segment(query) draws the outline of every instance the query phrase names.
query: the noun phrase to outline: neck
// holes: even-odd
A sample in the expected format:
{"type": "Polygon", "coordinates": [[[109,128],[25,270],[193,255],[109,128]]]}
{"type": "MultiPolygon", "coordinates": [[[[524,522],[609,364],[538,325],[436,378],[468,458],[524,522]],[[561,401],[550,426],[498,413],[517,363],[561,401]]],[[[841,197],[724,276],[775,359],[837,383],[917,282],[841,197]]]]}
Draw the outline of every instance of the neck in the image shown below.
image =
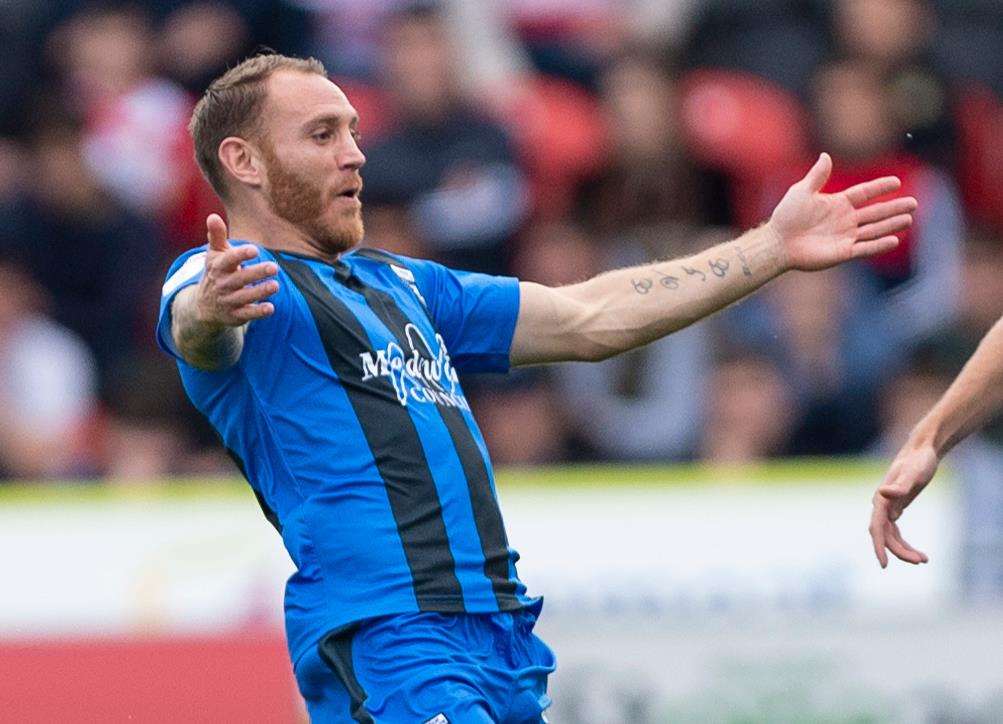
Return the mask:
{"type": "Polygon", "coordinates": [[[301,228],[275,215],[270,208],[250,210],[235,207],[226,209],[230,238],[245,240],[273,250],[286,251],[320,259],[333,264],[340,254],[330,252],[318,246],[314,240],[301,228]]]}

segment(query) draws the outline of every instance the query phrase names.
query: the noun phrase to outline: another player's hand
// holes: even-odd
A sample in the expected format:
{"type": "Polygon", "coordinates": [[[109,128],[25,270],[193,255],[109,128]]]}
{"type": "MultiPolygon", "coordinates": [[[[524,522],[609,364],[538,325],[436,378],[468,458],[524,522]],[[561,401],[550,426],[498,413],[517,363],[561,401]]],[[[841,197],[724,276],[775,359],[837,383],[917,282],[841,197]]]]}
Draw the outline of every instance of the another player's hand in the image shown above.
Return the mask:
{"type": "Polygon", "coordinates": [[[835,194],[821,193],[832,171],[832,159],[824,152],[804,178],[789,189],[774,211],[768,224],[777,235],[785,256],[785,268],[808,271],[821,270],[852,259],[877,255],[895,248],[898,243],[895,233],[909,227],[913,220],[911,214],[918,206],[915,198],[905,197],[874,203],[875,199],[898,190],[902,184],[897,177],[885,177],[862,183],[835,194]]]}
{"type": "Polygon", "coordinates": [[[897,522],[904,510],[929,483],[937,470],[939,459],[932,445],[908,443],[896,456],[884,480],[875,493],[873,499],[873,508],[869,530],[876,556],[882,568],[888,565],[887,551],[891,551],[899,560],[915,564],[928,562],[928,557],[908,544],[902,537],[897,522]]]}
{"type": "Polygon", "coordinates": [[[196,306],[199,321],[210,326],[234,327],[271,315],[275,310],[271,302],[263,301],[278,290],[278,282],[273,278],[279,271],[274,262],[264,262],[242,267],[243,263],[259,256],[258,248],[251,244],[234,247],[228,243],[226,225],[220,216],[212,213],[207,219],[208,249],[204,274],[197,291],[196,306]]]}

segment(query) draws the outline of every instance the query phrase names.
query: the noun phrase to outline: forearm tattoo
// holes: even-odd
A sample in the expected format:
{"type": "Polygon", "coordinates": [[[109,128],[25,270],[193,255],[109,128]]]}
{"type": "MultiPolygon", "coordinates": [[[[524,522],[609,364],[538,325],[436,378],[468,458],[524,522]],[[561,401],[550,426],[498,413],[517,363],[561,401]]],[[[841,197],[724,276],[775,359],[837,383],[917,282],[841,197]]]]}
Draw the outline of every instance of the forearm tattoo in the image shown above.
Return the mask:
{"type": "Polygon", "coordinates": [[[653,273],[656,277],[646,276],[631,279],[632,288],[638,295],[647,295],[651,293],[657,281],[659,287],[670,291],[680,289],[684,281],[694,277],[702,283],[706,283],[712,278],[723,279],[740,270],[744,277],[753,277],[753,266],[762,266],[768,263],[770,251],[767,244],[758,244],[753,242],[744,247],[736,243],[730,248],[734,255],[731,259],[722,257],[696,262],[691,258],[663,270],[653,266],[645,270],[653,273]]]}
{"type": "Polygon", "coordinates": [[[688,275],[692,276],[699,275],[702,282],[706,282],[706,274],[700,270],[695,268],[684,265],[682,265],[682,270],[688,275]]]}
{"type": "Polygon", "coordinates": [[[658,269],[654,269],[655,273],[659,275],[659,284],[663,287],[670,290],[674,290],[679,288],[680,284],[679,278],[662,272],[658,269]]]}
{"type": "Polygon", "coordinates": [[[720,258],[708,262],[708,265],[715,276],[721,278],[725,277],[730,265],[727,259],[720,258]]]}
{"type": "Polygon", "coordinates": [[[735,248],[737,256],[740,262],[741,262],[743,274],[746,276],[751,276],[752,272],[741,246],[736,244],[734,248],[735,248]]]}
{"type": "Polygon", "coordinates": [[[642,278],[638,279],[632,279],[631,282],[635,292],[642,295],[646,295],[651,291],[653,284],[652,280],[649,278],[642,278]]]}

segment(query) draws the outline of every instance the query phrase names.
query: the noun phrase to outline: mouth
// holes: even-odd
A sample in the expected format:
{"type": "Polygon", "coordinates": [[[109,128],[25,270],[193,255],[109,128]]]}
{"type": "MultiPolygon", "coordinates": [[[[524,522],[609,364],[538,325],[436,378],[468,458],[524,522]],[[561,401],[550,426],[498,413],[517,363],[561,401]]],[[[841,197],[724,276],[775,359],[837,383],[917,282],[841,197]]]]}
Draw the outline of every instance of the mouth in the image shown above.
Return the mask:
{"type": "Polygon", "coordinates": [[[346,187],[336,195],[339,198],[353,199],[358,200],[361,190],[361,184],[354,184],[346,187]]]}
{"type": "Polygon", "coordinates": [[[351,207],[353,211],[361,208],[361,201],[359,197],[361,190],[361,186],[352,186],[341,191],[334,196],[333,202],[340,206],[351,207]]]}

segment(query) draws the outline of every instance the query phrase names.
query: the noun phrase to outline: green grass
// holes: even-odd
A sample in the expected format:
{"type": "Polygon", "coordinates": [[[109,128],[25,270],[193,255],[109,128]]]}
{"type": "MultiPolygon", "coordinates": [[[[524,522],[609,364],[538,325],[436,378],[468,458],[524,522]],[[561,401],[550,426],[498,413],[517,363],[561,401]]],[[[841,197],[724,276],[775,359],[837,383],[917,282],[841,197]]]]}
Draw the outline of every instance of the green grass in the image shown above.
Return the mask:
{"type": "MultiPolygon", "coordinates": [[[[500,488],[581,488],[694,487],[704,485],[768,486],[807,483],[829,485],[877,485],[885,471],[884,462],[860,459],[801,459],[745,466],[714,467],[701,464],[659,465],[625,465],[615,464],[554,466],[531,468],[503,468],[496,473],[500,488]]],[[[249,492],[242,479],[234,478],[182,478],[127,485],[48,482],[38,483],[13,483],[0,485],[0,504],[96,502],[105,501],[146,501],[199,498],[222,499],[247,496],[249,492]]]]}
{"type": "Polygon", "coordinates": [[[808,482],[823,484],[854,484],[863,481],[878,483],[886,470],[880,461],[856,459],[800,459],[743,466],[709,466],[704,464],[654,465],[626,465],[614,464],[501,469],[497,473],[499,485],[505,487],[579,487],[696,486],[708,484],[747,485],[786,485],[808,482]]]}

